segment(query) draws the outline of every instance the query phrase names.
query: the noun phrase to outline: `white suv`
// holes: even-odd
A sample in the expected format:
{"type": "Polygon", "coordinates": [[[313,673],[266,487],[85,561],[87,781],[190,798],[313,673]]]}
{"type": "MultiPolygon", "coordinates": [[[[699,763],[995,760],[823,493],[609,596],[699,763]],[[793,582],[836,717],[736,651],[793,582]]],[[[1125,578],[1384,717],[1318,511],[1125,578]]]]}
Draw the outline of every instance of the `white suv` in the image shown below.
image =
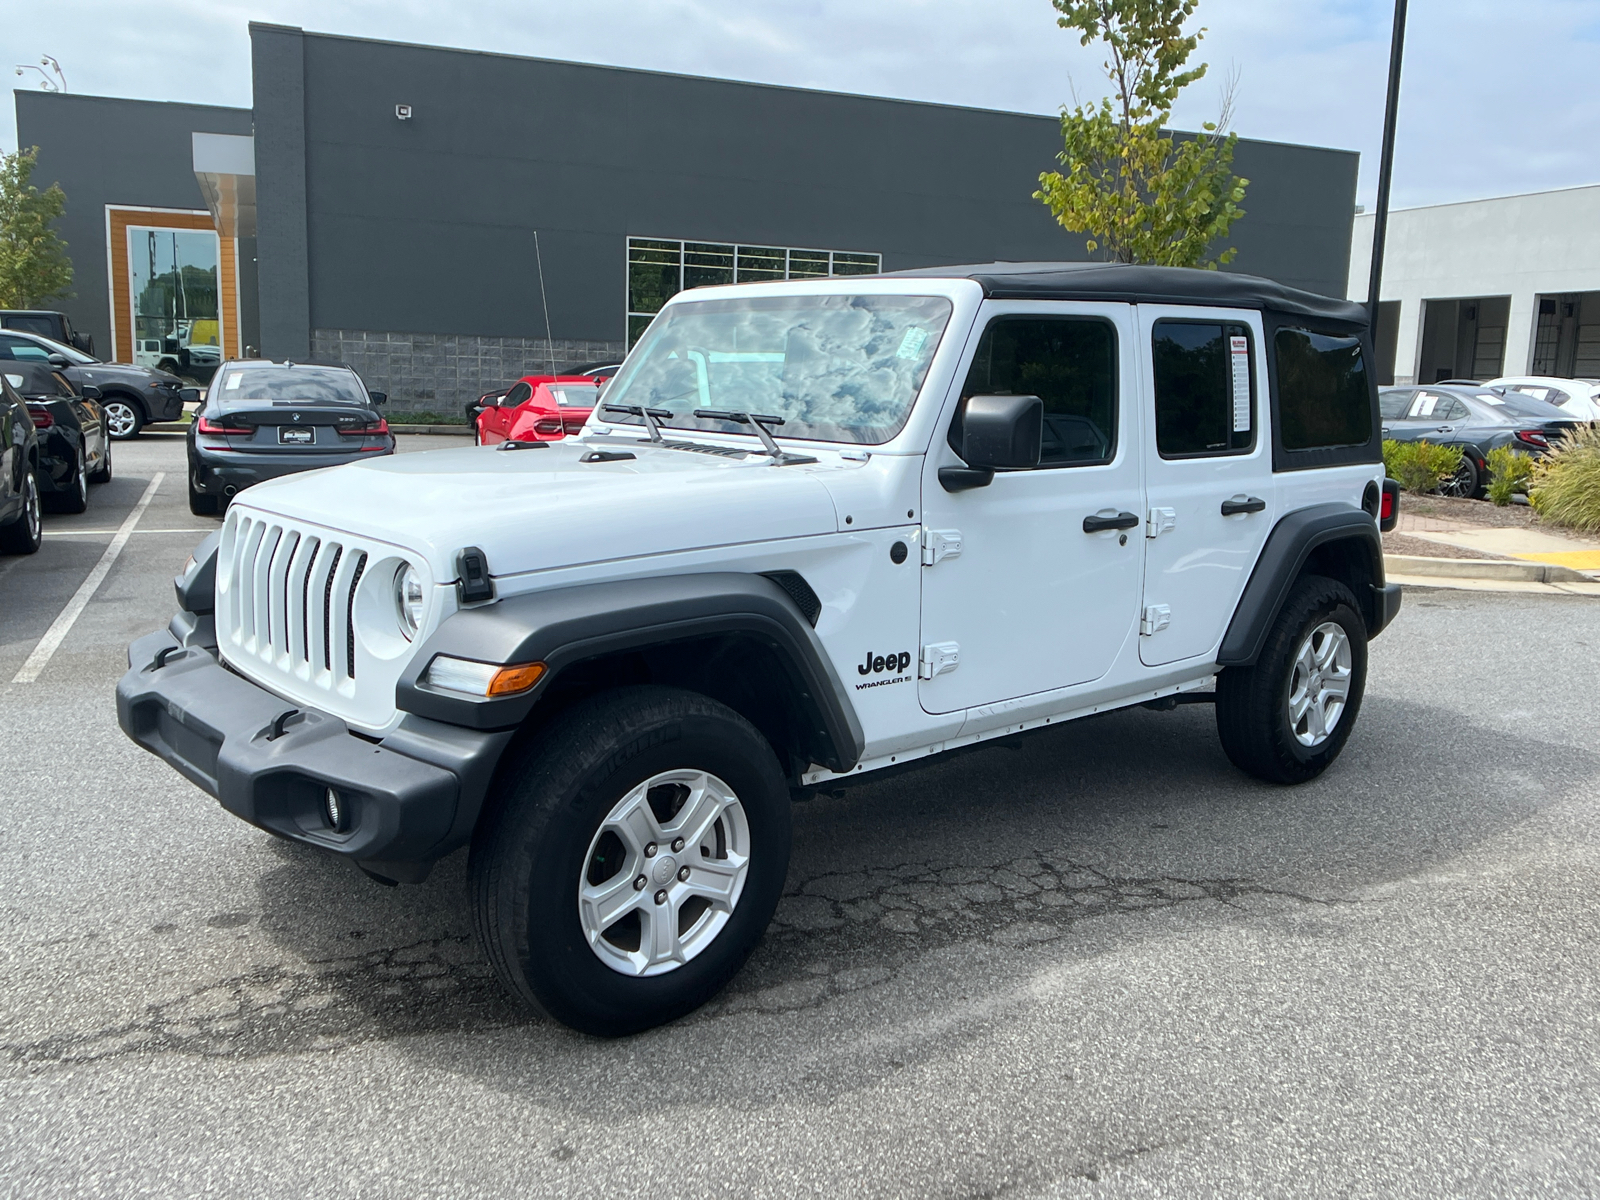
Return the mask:
{"type": "Polygon", "coordinates": [[[384,882],[419,880],[436,859],[468,843],[475,923],[485,951],[509,990],[571,1026],[608,1035],[638,1030],[689,1012],[725,985],[763,934],[786,878],[791,790],[918,762],[952,749],[1120,707],[1213,701],[1228,757],[1259,779],[1299,783],[1326,769],[1348,738],[1363,696],[1368,644],[1400,607],[1383,575],[1379,523],[1393,520],[1398,495],[1383,477],[1366,310],[1238,274],[1098,264],[992,264],[885,276],[710,288],[675,296],[636,346],[579,438],[407,455],[262,483],[240,497],[176,582],[181,610],[168,629],[135,642],[117,695],[122,729],[252,824],[349,858],[384,882]]]}

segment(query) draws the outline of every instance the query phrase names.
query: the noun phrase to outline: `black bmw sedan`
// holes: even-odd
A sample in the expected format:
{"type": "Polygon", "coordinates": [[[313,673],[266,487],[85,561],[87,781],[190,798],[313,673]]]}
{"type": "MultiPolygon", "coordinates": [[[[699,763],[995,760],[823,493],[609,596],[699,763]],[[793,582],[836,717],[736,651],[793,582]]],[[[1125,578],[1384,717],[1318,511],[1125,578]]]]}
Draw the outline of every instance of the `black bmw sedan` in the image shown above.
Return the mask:
{"type": "Polygon", "coordinates": [[[387,401],[384,392],[369,392],[355,371],[345,366],[248,360],[226,362],[214,375],[188,435],[189,496],[191,511],[198,515],[216,514],[239,491],[263,480],[395,452],[395,441],[377,407],[387,401]]]}
{"type": "Polygon", "coordinates": [[[1459,446],[1464,452],[1457,473],[1440,488],[1444,494],[1472,498],[1482,497],[1490,478],[1486,459],[1489,451],[1505,445],[1533,457],[1541,457],[1553,443],[1578,424],[1567,411],[1525,394],[1470,384],[1380,388],[1383,438],[1401,441],[1427,441],[1438,445],[1459,446]]]}
{"type": "Polygon", "coordinates": [[[37,362],[16,361],[0,364],[5,380],[24,398],[39,439],[38,485],[46,507],[59,512],[80,513],[87,509],[90,484],[109,482],[112,470],[108,424],[95,386],[87,385],[80,392],[59,370],[37,362]]]}

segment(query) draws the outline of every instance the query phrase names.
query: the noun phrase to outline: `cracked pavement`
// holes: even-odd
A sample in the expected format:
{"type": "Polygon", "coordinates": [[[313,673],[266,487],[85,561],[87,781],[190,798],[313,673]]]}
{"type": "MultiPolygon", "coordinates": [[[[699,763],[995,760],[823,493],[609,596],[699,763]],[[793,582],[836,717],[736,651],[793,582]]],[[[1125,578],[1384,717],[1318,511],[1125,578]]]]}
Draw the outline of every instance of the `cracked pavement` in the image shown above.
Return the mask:
{"type": "MultiPolygon", "coordinates": [[[[1600,1192],[1600,832],[1595,613],[1590,599],[1412,591],[1394,628],[1374,644],[1368,698],[1347,753],[1323,780],[1289,791],[1251,783],[1226,764],[1205,708],[1113,713],[810,797],[796,805],[793,870],[773,928],[728,992],[683,1022],[628,1040],[602,1043],[526,1015],[502,997],[470,937],[461,854],[417,888],[381,889],[343,865],[248,829],[118,733],[110,696],[127,641],[167,618],[171,578],[198,534],[136,536],[38,684],[0,690],[0,1195],[705,1196],[1550,1196],[1600,1192]]],[[[119,445],[117,482],[95,491],[88,515],[52,518],[38,559],[0,561],[0,680],[8,680],[105,544],[49,532],[115,527],[156,468],[170,472],[141,528],[188,529],[177,438],[119,445]]]]}

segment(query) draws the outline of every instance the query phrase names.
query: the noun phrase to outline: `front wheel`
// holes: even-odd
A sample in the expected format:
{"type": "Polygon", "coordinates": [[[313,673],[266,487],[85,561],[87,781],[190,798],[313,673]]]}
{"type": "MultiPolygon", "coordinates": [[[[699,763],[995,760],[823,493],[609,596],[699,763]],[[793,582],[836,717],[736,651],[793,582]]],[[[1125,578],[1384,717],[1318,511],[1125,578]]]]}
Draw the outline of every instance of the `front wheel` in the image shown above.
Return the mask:
{"type": "Polygon", "coordinates": [[[73,473],[67,482],[65,489],[54,494],[51,498],[50,506],[53,511],[71,514],[79,514],[86,511],[88,504],[88,472],[84,448],[80,446],[77,452],[73,473]]]}
{"type": "Polygon", "coordinates": [[[144,414],[137,404],[125,398],[117,397],[105,402],[103,406],[106,416],[109,433],[112,438],[118,440],[130,439],[139,435],[145,423],[144,414]]]}
{"type": "Polygon", "coordinates": [[[103,484],[111,481],[113,473],[111,444],[108,436],[105,441],[100,464],[96,471],[89,476],[89,482],[95,484],[103,484]]]}
{"type": "Polygon", "coordinates": [[[1340,753],[1356,720],[1363,695],[1367,663],[1366,626],[1355,597],[1344,584],[1326,577],[1306,575],[1297,582],[1272,627],[1254,666],[1226,668],[1217,677],[1216,719],[1223,748],[1236,767],[1265,781],[1286,784],[1304,783],[1322,773],[1340,753]]]}
{"type": "Polygon", "coordinates": [[[514,995],[571,1027],[604,1037],[631,1034],[686,1015],[715,995],[742,966],[770,921],[786,877],[790,845],[789,793],[777,759],[763,736],[739,714],[698,693],[653,686],[620,689],[579,703],[538,734],[500,777],[474,840],[469,865],[475,924],[480,942],[500,979],[514,995]]]}

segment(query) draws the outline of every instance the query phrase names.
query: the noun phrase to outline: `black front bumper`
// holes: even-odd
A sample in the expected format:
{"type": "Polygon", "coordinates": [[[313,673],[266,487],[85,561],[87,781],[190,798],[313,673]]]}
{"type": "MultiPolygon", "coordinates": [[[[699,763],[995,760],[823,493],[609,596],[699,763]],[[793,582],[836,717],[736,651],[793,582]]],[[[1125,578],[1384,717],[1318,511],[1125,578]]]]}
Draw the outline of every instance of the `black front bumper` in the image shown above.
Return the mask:
{"type": "Polygon", "coordinates": [[[169,631],[150,634],[129,646],[129,669],[117,686],[118,720],[124,733],[220,801],[224,809],[269,832],[349,858],[370,873],[389,880],[420,882],[434,861],[469,840],[490,778],[511,732],[483,733],[407,715],[400,728],[379,742],[357,735],[339,718],[288,702],[223,667],[206,636],[209,619],[180,614],[169,631]],[[347,814],[342,832],[331,827],[324,815],[323,799],[328,788],[336,789],[347,814]]]}

